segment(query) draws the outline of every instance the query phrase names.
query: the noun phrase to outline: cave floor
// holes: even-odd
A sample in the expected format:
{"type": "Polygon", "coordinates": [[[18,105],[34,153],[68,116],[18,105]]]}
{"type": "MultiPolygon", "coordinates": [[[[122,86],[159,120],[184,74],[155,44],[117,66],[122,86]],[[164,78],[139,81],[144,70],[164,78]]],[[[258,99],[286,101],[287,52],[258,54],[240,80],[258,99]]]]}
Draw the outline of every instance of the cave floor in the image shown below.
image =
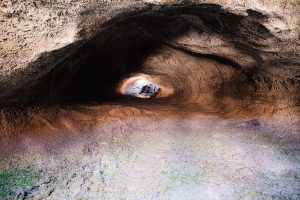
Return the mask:
{"type": "Polygon", "coordinates": [[[1,198],[10,199],[162,199],[300,199],[300,145],[298,141],[290,141],[283,139],[271,137],[272,133],[277,130],[269,128],[263,120],[257,119],[230,119],[220,118],[214,115],[190,114],[163,110],[157,111],[120,106],[107,109],[101,117],[92,119],[84,116],[92,110],[71,111],[61,110],[60,115],[71,115],[77,117],[77,123],[69,119],[59,120],[61,124],[57,127],[44,118],[40,120],[44,126],[18,137],[18,145],[13,146],[15,151],[9,155],[4,153],[2,144],[1,175],[1,198]]]}

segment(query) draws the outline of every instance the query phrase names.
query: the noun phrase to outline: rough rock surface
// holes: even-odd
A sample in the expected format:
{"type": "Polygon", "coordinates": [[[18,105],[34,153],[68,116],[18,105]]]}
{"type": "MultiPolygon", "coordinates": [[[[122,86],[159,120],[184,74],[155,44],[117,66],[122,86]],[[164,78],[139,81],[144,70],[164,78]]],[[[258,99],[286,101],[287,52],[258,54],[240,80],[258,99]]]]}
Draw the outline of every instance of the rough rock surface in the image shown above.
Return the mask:
{"type": "Polygon", "coordinates": [[[185,107],[178,112],[178,106],[171,109],[167,106],[156,107],[157,111],[152,110],[153,106],[129,106],[112,105],[108,106],[81,107],[74,110],[57,108],[35,115],[36,120],[31,120],[37,128],[18,134],[14,132],[14,137],[18,139],[18,145],[12,146],[12,140],[8,140],[11,144],[1,145],[1,153],[8,153],[1,161],[2,170],[16,166],[38,172],[39,178],[26,187],[18,187],[17,180],[11,179],[16,189],[11,191],[9,198],[16,197],[26,199],[176,199],[299,199],[300,175],[299,142],[279,138],[287,135],[282,130],[271,128],[264,119],[221,119],[215,115],[200,115],[196,112],[187,112],[185,107]]]}
{"type": "MultiPolygon", "coordinates": [[[[64,53],[60,51],[59,55],[44,56],[52,52],[76,41],[84,40],[88,39],[99,32],[106,22],[118,16],[115,20],[119,20],[128,12],[137,13],[145,11],[156,10],[165,5],[177,5],[186,1],[135,1],[129,0],[117,1],[72,0],[62,1],[58,0],[54,1],[26,1],[18,0],[14,1],[4,0],[1,3],[0,53],[1,57],[0,64],[1,75],[0,80],[1,86],[0,90],[2,96],[7,93],[24,86],[25,79],[32,81],[50,71],[55,64],[69,54],[70,50],[64,53]],[[38,65],[38,69],[34,68],[38,65]]],[[[285,39],[295,45],[289,45],[285,44],[284,46],[295,53],[299,58],[299,4],[297,0],[287,2],[278,0],[270,0],[266,1],[260,0],[246,0],[244,1],[189,1],[187,2],[199,4],[212,4],[221,5],[224,9],[236,14],[247,16],[251,15],[256,18],[273,34],[279,38],[285,39]]],[[[278,46],[274,43],[268,51],[277,50],[278,46]]],[[[203,34],[199,39],[208,41],[203,34]]],[[[222,42],[214,39],[215,43],[222,42]]],[[[229,46],[227,51],[232,51],[229,46]]],[[[181,42],[189,42],[181,39],[181,42]]]]}
{"type": "Polygon", "coordinates": [[[0,7],[0,199],[250,199],[300,199],[300,104],[300,44],[299,39],[300,5],[297,0],[240,0],[179,1],[171,0],[106,0],[57,0],[53,1],[15,0],[2,0],[0,7]],[[120,95],[120,84],[138,74],[153,78],[160,88],[156,96],[161,98],[138,99],[120,95]]]}

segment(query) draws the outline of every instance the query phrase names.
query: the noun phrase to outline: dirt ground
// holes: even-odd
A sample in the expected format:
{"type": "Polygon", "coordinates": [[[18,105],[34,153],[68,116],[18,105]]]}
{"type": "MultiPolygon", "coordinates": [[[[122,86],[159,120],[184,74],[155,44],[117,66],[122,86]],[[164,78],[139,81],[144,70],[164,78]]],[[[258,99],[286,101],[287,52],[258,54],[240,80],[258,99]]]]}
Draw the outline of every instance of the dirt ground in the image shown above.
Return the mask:
{"type": "Polygon", "coordinates": [[[126,105],[109,105],[105,106],[83,106],[73,110],[58,108],[54,108],[49,115],[42,112],[24,124],[33,128],[15,134],[14,138],[18,138],[15,144],[12,138],[2,137],[1,146],[1,195],[2,199],[142,199],[266,199],[300,199],[300,143],[297,137],[299,129],[281,130],[272,125],[271,121],[265,118],[245,117],[241,119],[221,117],[219,115],[196,112],[188,112],[185,108],[158,106],[135,107],[126,105]],[[10,181],[5,181],[5,174],[10,173],[10,181]],[[52,116],[52,120],[46,117],[52,116]]]}

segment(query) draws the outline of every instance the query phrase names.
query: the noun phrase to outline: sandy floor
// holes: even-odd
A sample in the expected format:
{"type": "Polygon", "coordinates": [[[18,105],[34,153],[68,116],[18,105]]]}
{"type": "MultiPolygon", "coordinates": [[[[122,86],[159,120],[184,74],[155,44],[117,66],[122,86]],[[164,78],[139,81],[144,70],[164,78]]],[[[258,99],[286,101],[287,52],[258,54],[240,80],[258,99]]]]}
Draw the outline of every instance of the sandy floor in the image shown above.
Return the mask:
{"type": "Polygon", "coordinates": [[[3,177],[1,189],[8,192],[0,198],[9,199],[17,198],[24,199],[138,199],[244,199],[300,199],[300,146],[299,142],[282,138],[270,137],[277,131],[280,136],[280,130],[270,128],[266,121],[262,119],[222,119],[218,116],[198,114],[187,114],[183,110],[175,112],[169,109],[156,111],[131,107],[114,106],[104,109],[102,115],[91,118],[85,116],[93,110],[87,108],[80,111],[68,111],[60,110],[60,115],[71,115],[76,118],[77,124],[68,118],[55,125],[46,118],[41,118],[37,129],[18,136],[18,144],[10,155],[6,154],[2,145],[2,154],[1,165],[2,173],[15,169],[22,169],[26,171],[21,178],[11,175],[9,192],[3,177]],[[24,184],[20,184],[22,177],[31,180],[24,184]]]}

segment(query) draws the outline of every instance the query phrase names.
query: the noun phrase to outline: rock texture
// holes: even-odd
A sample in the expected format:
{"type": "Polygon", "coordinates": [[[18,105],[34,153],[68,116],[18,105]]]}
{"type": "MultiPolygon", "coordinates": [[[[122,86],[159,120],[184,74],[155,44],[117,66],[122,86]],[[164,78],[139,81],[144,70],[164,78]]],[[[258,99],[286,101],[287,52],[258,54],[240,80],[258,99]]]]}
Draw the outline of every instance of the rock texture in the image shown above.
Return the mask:
{"type": "Polygon", "coordinates": [[[0,199],[221,199],[300,199],[300,162],[299,158],[300,130],[300,52],[299,33],[300,5],[298,1],[265,0],[223,1],[125,0],[121,1],[71,0],[40,1],[26,0],[2,0],[0,7],[0,199]],[[147,77],[160,87],[153,98],[140,99],[124,95],[122,84],[136,76],[147,77]],[[28,173],[13,175],[19,171],[28,173]]]}
{"type": "Polygon", "coordinates": [[[178,107],[143,105],[135,105],[134,107],[121,105],[91,106],[81,106],[76,109],[64,108],[55,108],[35,114],[25,127],[32,127],[27,131],[22,130],[13,133],[18,145],[12,146],[13,140],[7,140],[1,144],[1,170],[21,167],[39,173],[39,179],[26,187],[20,187],[17,180],[12,179],[10,184],[15,186],[6,198],[41,199],[171,199],[238,199],[242,198],[253,199],[299,199],[300,176],[299,141],[286,137],[287,133],[278,129],[270,128],[267,121],[261,118],[249,119],[220,119],[217,115],[207,114],[203,115],[182,106],[178,107]]]}
{"type": "MultiPolygon", "coordinates": [[[[191,28],[187,33],[168,42],[178,47],[202,54],[212,54],[231,59],[246,68],[254,65],[267,71],[257,75],[256,80],[269,87],[284,88],[293,88],[296,83],[298,89],[299,79],[291,75],[299,73],[298,69],[299,63],[299,4],[295,1],[237,1],[190,1],[186,2],[176,1],[109,1],[75,0],[73,1],[43,1],[39,2],[31,1],[1,1],[1,33],[0,37],[1,73],[1,93],[2,101],[16,100],[15,96],[9,100],[10,93],[33,95],[23,89],[30,87],[33,83],[40,84],[39,78],[47,74],[63,60],[74,52],[80,45],[76,43],[84,43],[118,21],[126,20],[130,16],[134,16],[144,13],[151,15],[165,15],[164,24],[160,25],[162,30],[156,37],[161,37],[167,34],[177,34],[172,26],[177,23],[176,19],[166,19],[168,14],[159,11],[178,7],[174,18],[178,18],[180,24],[188,23],[191,28]],[[209,24],[200,25],[201,19],[206,17],[201,14],[179,8],[190,5],[205,5],[216,4],[206,9],[202,6],[198,12],[205,11],[212,20],[210,26],[216,30],[204,30],[209,24]],[[241,25],[246,30],[241,30],[228,41],[228,37],[224,40],[224,33],[216,33],[227,26],[230,29],[241,25]],[[239,51],[237,45],[243,50],[246,44],[235,44],[234,40],[238,42],[243,41],[246,37],[248,46],[250,41],[259,43],[251,46],[243,52],[239,51]],[[236,25],[231,26],[229,21],[224,21],[221,16],[224,11],[236,16],[232,19],[227,15],[227,20],[245,20],[244,22],[231,21],[236,25]],[[282,84],[270,77],[265,77],[263,73],[269,73],[268,70],[284,79],[282,84]],[[264,69],[262,61],[270,62],[271,58],[281,60],[281,62],[266,63],[270,69],[264,69]],[[197,29],[201,29],[201,34],[197,34],[197,29]],[[268,37],[264,31],[270,32],[268,37]],[[255,23],[259,23],[261,27],[256,26],[255,23]]],[[[154,24],[147,28],[156,28],[154,24]]],[[[178,26],[182,28],[183,24],[178,26]]]]}

